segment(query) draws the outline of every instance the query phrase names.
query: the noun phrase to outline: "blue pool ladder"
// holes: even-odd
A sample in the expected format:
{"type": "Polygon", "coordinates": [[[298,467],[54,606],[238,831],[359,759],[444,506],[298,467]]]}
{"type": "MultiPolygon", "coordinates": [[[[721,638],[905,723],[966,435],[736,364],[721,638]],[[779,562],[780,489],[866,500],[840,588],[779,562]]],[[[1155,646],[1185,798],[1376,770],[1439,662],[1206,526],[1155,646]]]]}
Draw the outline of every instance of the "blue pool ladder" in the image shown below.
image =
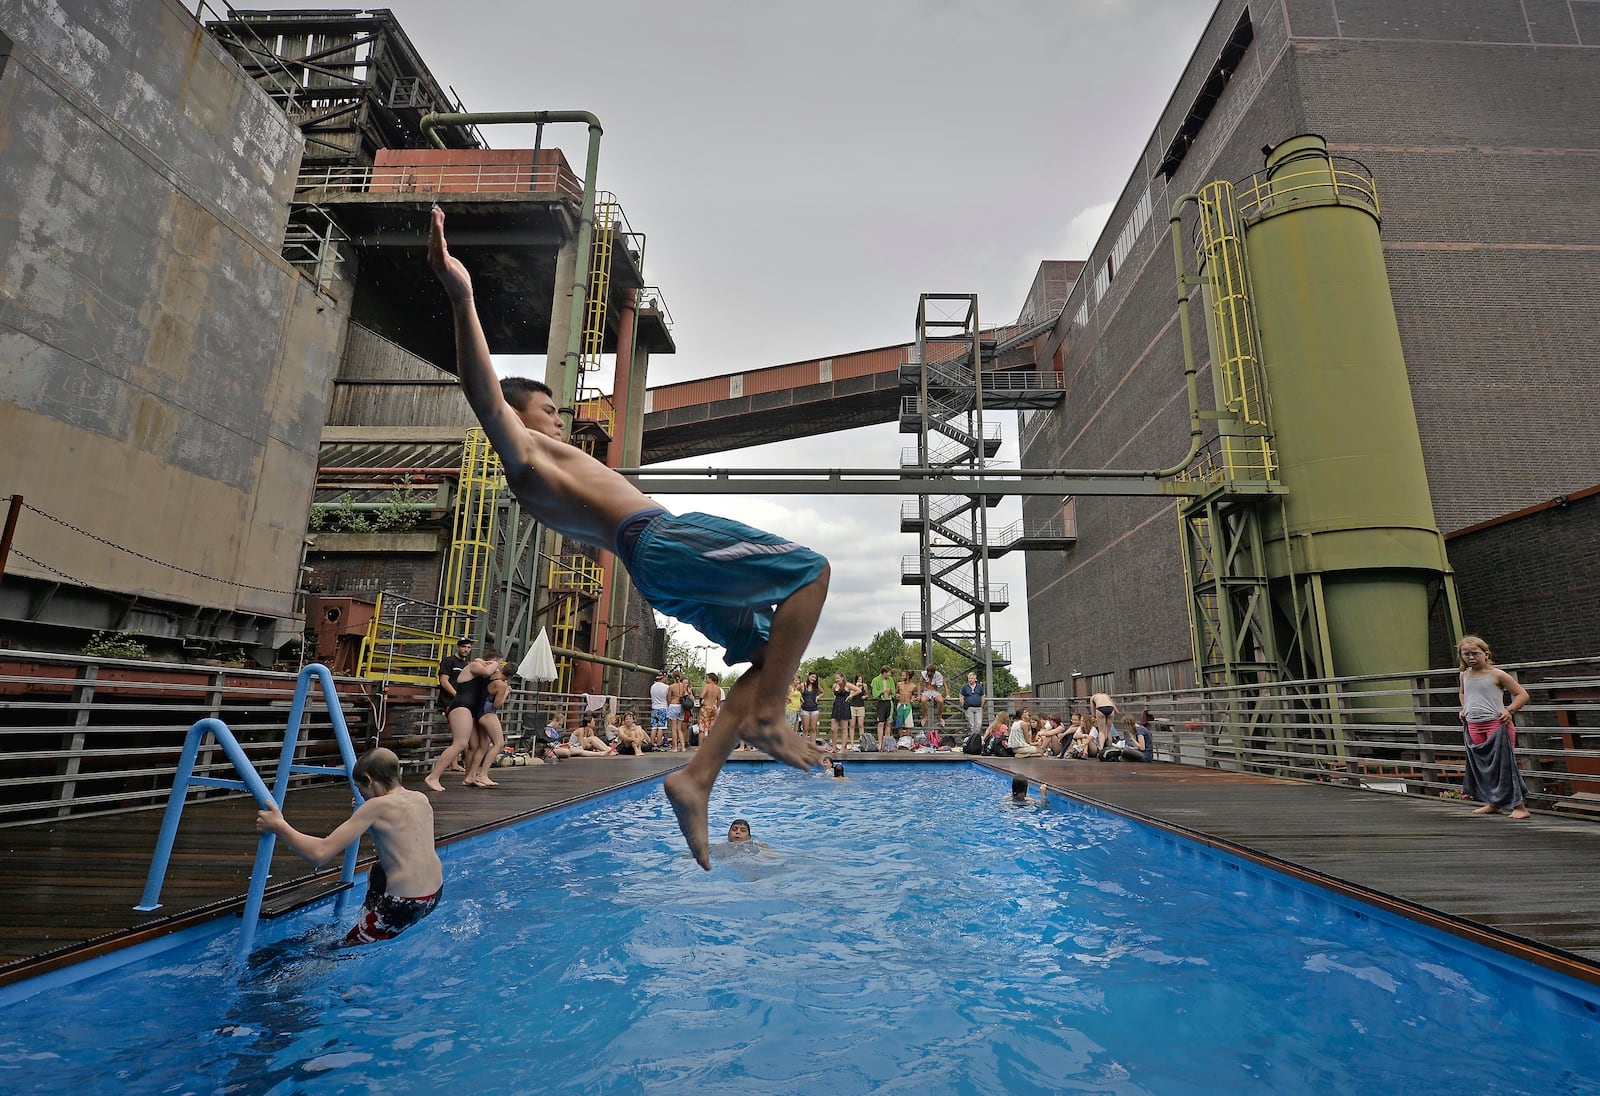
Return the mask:
{"type": "MultiPolygon", "coordinates": [[[[314,662],[300,672],[279,759],[274,786],[270,793],[228,726],[219,718],[206,718],[192,725],[186,737],[141,901],[134,909],[147,912],[161,908],[159,899],[189,787],[197,785],[247,791],[263,809],[275,804],[281,811],[292,774],[342,774],[349,781],[358,806],[362,799],[352,777],[356,758],[329,668],[314,662]],[[344,766],[294,764],[293,760],[312,677],[318,679],[344,766]],[[192,775],[199,746],[209,733],[236,769],[240,780],[192,775]]],[[[246,903],[237,955],[242,962],[251,952],[276,839],[272,832],[260,835],[246,903]]],[[[345,851],[340,879],[346,885],[336,899],[335,915],[343,914],[348,902],[360,845],[359,839],[345,851]]]]}

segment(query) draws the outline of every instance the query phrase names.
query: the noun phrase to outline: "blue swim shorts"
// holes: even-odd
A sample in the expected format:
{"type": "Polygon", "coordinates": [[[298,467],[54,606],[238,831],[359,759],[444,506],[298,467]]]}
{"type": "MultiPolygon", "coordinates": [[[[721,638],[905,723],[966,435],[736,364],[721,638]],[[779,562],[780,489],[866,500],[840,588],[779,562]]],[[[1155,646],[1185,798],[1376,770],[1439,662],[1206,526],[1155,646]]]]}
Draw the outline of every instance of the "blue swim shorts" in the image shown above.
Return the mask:
{"type": "Polygon", "coordinates": [[[664,729],[667,727],[669,715],[669,709],[665,708],[652,707],[651,712],[651,729],[664,729]]]}
{"type": "Polygon", "coordinates": [[[816,579],[828,564],[825,558],[813,550],[733,520],[700,513],[676,515],[662,512],[643,527],[625,563],[637,588],[656,609],[689,625],[725,648],[727,663],[747,662],[769,639],[774,610],[784,600],[816,579]]]}

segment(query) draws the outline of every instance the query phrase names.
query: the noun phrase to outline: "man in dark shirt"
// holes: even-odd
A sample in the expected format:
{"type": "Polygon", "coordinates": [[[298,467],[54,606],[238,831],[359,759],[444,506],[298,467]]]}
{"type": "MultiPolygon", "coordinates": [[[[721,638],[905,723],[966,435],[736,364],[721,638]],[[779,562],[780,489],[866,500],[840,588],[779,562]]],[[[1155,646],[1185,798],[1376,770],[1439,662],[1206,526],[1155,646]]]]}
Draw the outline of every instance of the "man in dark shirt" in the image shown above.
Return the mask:
{"type": "Polygon", "coordinates": [[[456,693],[456,678],[460,670],[472,660],[473,642],[469,637],[463,637],[457,643],[454,655],[449,655],[441,660],[438,667],[439,693],[440,707],[447,706],[456,693]]]}
{"type": "MultiPolygon", "coordinates": [[[[457,643],[454,655],[448,655],[440,661],[438,668],[438,678],[439,684],[438,701],[441,710],[447,708],[456,692],[456,679],[459,671],[472,660],[473,642],[469,637],[462,637],[457,643]]],[[[462,766],[459,761],[452,767],[452,771],[462,770],[462,766]]]]}

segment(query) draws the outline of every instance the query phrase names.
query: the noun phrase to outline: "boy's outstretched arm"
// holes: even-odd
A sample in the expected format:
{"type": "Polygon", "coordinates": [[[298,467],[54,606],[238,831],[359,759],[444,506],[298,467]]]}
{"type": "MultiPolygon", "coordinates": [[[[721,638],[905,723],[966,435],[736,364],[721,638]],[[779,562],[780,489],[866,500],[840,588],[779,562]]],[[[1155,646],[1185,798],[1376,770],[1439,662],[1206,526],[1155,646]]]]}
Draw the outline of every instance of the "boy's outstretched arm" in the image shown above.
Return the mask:
{"type": "Polygon", "coordinates": [[[434,205],[430,217],[428,260],[451,302],[453,316],[459,380],[468,401],[510,475],[516,463],[529,464],[529,432],[504,398],[475,306],[471,277],[462,263],[450,254],[444,234],[444,212],[434,205]]]}
{"type": "Polygon", "coordinates": [[[377,807],[376,800],[367,800],[344,822],[326,837],[319,838],[296,831],[277,807],[259,811],[256,820],[256,828],[261,832],[272,832],[296,854],[316,868],[341,853],[371,827],[377,807]]]}

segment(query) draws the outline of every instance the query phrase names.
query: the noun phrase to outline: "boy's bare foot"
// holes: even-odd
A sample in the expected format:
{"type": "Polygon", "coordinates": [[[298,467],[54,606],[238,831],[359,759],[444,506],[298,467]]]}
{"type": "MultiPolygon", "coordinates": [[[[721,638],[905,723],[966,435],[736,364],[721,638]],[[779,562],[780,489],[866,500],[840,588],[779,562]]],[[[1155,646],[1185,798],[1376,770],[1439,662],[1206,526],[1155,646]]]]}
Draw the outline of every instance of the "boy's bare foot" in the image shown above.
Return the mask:
{"type": "Polygon", "coordinates": [[[1477,815],[1485,815],[1499,813],[1499,809],[1492,804],[1486,804],[1474,810],[1470,814],[1477,815]]]}
{"type": "Polygon", "coordinates": [[[1510,812],[1509,818],[1515,820],[1525,820],[1531,817],[1529,812],[1525,806],[1519,806],[1510,812]]]}
{"type": "Polygon", "coordinates": [[[436,791],[443,792],[445,788],[434,775],[431,773],[423,779],[426,786],[436,791]]]}
{"type": "Polygon", "coordinates": [[[796,736],[788,732],[781,720],[769,722],[758,721],[741,735],[744,742],[755,748],[763,751],[775,759],[803,771],[808,771],[820,763],[824,753],[813,740],[796,736]]]}
{"type": "Polygon", "coordinates": [[[663,787],[676,816],[681,831],[692,856],[704,870],[710,871],[708,825],[708,805],[710,785],[701,783],[685,769],[678,769],[666,777],[663,787]]]}

